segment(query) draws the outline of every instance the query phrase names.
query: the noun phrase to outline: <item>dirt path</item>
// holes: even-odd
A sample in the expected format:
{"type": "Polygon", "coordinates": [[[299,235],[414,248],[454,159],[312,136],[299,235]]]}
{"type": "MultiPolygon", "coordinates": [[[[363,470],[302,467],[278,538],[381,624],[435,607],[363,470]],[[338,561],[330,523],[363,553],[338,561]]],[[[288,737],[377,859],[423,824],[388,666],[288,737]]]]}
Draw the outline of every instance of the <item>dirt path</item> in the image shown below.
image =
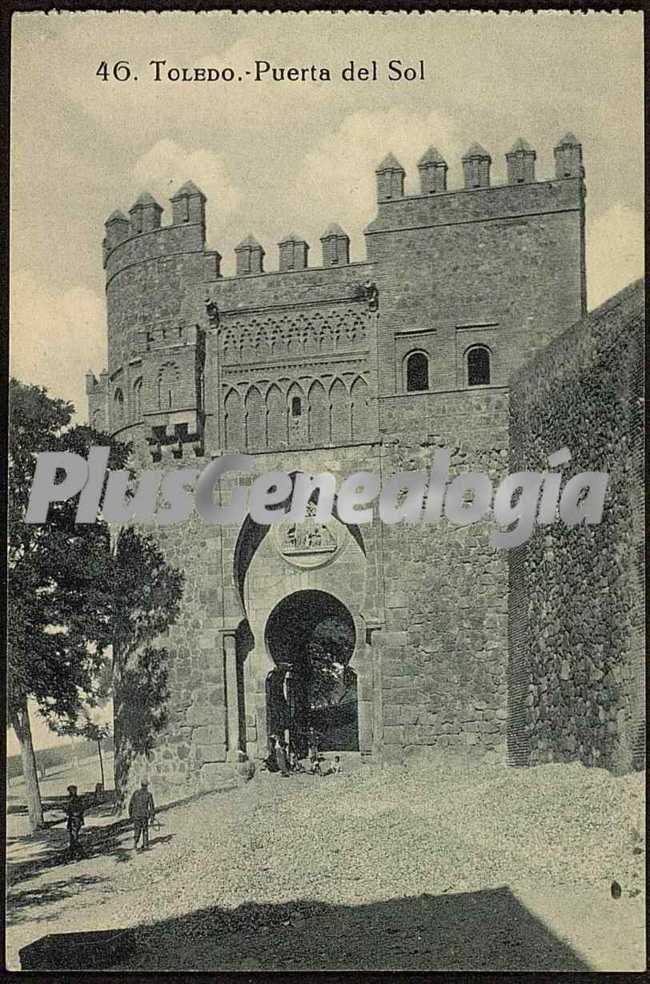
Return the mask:
{"type": "Polygon", "coordinates": [[[50,832],[35,865],[18,865],[10,892],[7,937],[9,966],[16,969],[19,947],[47,933],[82,932],[133,927],[138,947],[121,968],[226,970],[332,968],[548,970],[641,970],[644,966],[643,854],[632,831],[642,822],[642,777],[620,780],[589,770],[495,770],[486,776],[365,769],[361,773],[321,780],[303,776],[285,782],[267,774],[232,792],[209,795],[163,813],[148,855],[133,854],[127,827],[98,828],[92,857],[72,865],[60,865],[63,831],[50,832]],[[609,889],[613,873],[622,881],[623,897],[613,901],[609,889]]]}

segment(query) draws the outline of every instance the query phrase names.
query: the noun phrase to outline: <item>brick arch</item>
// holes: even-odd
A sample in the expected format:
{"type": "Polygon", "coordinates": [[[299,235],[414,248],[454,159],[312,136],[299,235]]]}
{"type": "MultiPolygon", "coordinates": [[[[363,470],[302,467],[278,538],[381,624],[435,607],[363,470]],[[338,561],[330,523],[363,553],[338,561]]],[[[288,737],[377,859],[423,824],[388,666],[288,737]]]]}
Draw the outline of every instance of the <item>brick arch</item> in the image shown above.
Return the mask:
{"type": "Polygon", "coordinates": [[[405,392],[425,392],[431,387],[430,368],[430,355],[426,350],[420,349],[411,349],[404,357],[402,362],[403,382],[403,388],[405,392]],[[426,382],[426,386],[421,384],[426,382]]]}
{"type": "Polygon", "coordinates": [[[267,319],[264,323],[265,334],[268,341],[269,349],[270,354],[274,354],[281,346],[282,338],[282,334],[276,322],[271,319],[267,319]]]}
{"type": "Polygon", "coordinates": [[[488,385],[493,381],[494,371],[493,353],[491,348],[486,344],[482,342],[469,345],[465,350],[463,356],[465,383],[467,386],[474,385],[488,385]],[[471,382],[474,374],[480,375],[485,379],[485,383],[471,382]]]}
{"type": "Polygon", "coordinates": [[[318,346],[319,350],[326,350],[330,347],[329,344],[331,337],[331,324],[328,317],[324,316],[321,321],[318,334],[318,346]]]}
{"type": "Polygon", "coordinates": [[[358,440],[362,437],[368,436],[371,429],[369,394],[369,388],[365,379],[361,376],[357,376],[353,381],[350,389],[351,407],[351,436],[354,441],[358,440]]]}
{"type": "Polygon", "coordinates": [[[308,393],[308,422],[310,443],[320,445],[330,443],[329,409],[329,399],[324,386],[320,380],[313,380],[308,393]]]}
{"type": "Polygon", "coordinates": [[[237,342],[237,336],[234,329],[229,328],[224,330],[222,337],[222,348],[225,356],[237,354],[239,350],[237,342]]]}
{"type": "Polygon", "coordinates": [[[285,332],[286,346],[286,350],[289,355],[293,355],[302,354],[303,346],[302,330],[301,326],[297,320],[290,322],[285,332]]]}
{"type": "Polygon", "coordinates": [[[140,420],[142,417],[142,412],[143,408],[142,404],[143,390],[143,378],[140,374],[134,381],[132,385],[133,409],[133,416],[136,421],[140,420]]]}
{"type": "MultiPolygon", "coordinates": [[[[270,727],[266,686],[267,675],[276,668],[265,640],[265,628],[270,614],[280,601],[296,589],[295,574],[280,553],[272,527],[261,526],[247,517],[241,527],[234,552],[234,581],[244,613],[244,619],[250,641],[239,657],[242,668],[241,704],[245,712],[244,740],[249,754],[265,754],[266,738],[270,727]]],[[[342,538],[341,550],[332,563],[306,570],[301,573],[300,589],[323,591],[340,600],[353,616],[358,644],[350,660],[358,679],[359,721],[359,745],[362,752],[372,749],[373,731],[373,675],[364,617],[368,577],[368,561],[362,536],[358,527],[349,526],[334,516],[332,521],[342,538]]]]}
{"type": "Polygon", "coordinates": [[[272,355],[272,340],[269,334],[268,327],[268,323],[256,323],[255,338],[255,346],[258,358],[272,355]]]}
{"type": "Polygon", "coordinates": [[[266,447],[265,409],[266,410],[264,399],[259,389],[255,386],[251,386],[247,391],[244,404],[245,408],[245,425],[246,447],[249,449],[266,447]]]}
{"type": "MultiPolygon", "coordinates": [[[[244,594],[244,585],[247,573],[254,556],[262,542],[271,529],[270,525],[261,525],[254,521],[250,515],[246,515],[239,530],[233,554],[233,577],[244,611],[246,611],[246,604],[244,594]]],[[[365,560],[366,556],[366,547],[361,528],[356,524],[345,523],[337,516],[337,498],[335,494],[332,515],[333,520],[342,527],[346,529],[359,548],[365,560]]],[[[289,473],[293,481],[298,472],[294,471],[289,473]]],[[[310,501],[315,501],[317,497],[315,492],[310,501]]]]}
{"type": "Polygon", "coordinates": [[[359,625],[337,591],[314,588],[301,588],[285,595],[269,613],[264,629],[264,647],[276,666],[266,677],[266,701],[267,733],[288,730],[291,748],[302,758],[308,754],[307,728],[311,725],[316,727],[328,751],[359,751],[358,676],[350,665],[355,653],[366,641],[360,638],[359,625]],[[319,661],[314,662],[310,653],[310,642],[320,626],[338,629],[336,640],[336,660],[343,668],[337,682],[337,694],[331,693],[327,705],[311,706],[312,683],[319,677],[319,661]],[[344,706],[339,703],[342,697],[346,700],[344,706]]]}
{"type": "Polygon", "coordinates": [[[267,447],[285,447],[287,443],[287,414],[285,397],[278,385],[274,382],[267,391],[265,400],[266,406],[267,447]]]}
{"type": "Polygon", "coordinates": [[[286,401],[289,438],[290,445],[307,443],[307,425],[308,417],[306,396],[303,388],[297,381],[293,381],[287,390],[286,401]]]}
{"type": "Polygon", "coordinates": [[[350,400],[347,388],[342,380],[336,377],[329,388],[330,424],[331,442],[335,444],[346,443],[350,438],[351,425],[350,414],[350,400]]]}
{"type": "Polygon", "coordinates": [[[126,421],[126,411],[123,390],[121,386],[117,386],[113,393],[112,414],[112,423],[114,429],[118,429],[123,426],[126,421]]]}
{"type": "Polygon", "coordinates": [[[179,372],[177,364],[173,361],[169,361],[164,363],[159,367],[157,377],[157,403],[158,409],[165,410],[173,408],[176,404],[178,399],[178,394],[179,372]]]}
{"type": "Polygon", "coordinates": [[[255,360],[256,356],[256,344],[255,333],[248,324],[243,330],[240,337],[239,352],[242,363],[247,363],[255,360]]]}
{"type": "Polygon", "coordinates": [[[243,407],[241,395],[236,388],[231,388],[228,392],[224,401],[224,444],[227,449],[241,449],[245,446],[244,433],[243,407]]]}

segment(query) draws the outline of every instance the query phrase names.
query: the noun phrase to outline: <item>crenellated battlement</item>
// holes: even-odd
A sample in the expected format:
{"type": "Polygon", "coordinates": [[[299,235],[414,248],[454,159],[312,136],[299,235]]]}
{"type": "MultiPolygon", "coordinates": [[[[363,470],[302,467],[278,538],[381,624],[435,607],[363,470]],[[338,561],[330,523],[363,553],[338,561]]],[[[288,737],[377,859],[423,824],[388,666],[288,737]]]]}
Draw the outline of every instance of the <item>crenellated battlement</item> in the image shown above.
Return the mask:
{"type": "MultiPolygon", "coordinates": [[[[448,165],[441,153],[431,146],[419,161],[420,192],[412,194],[404,194],[405,170],[391,153],[376,169],[378,214],[364,230],[367,237],[380,233],[390,233],[497,220],[514,220],[545,213],[584,210],[584,172],[581,146],[573,134],[567,134],[554,149],[555,167],[553,177],[537,178],[535,173],[536,151],[520,137],[505,155],[507,167],[507,181],[499,184],[491,183],[490,171],[492,160],[490,153],[478,143],[472,144],[462,158],[463,186],[454,189],[447,186],[448,165]]],[[[367,238],[368,259],[374,262],[378,249],[371,237],[367,238]]]]}
{"type": "Polygon", "coordinates": [[[194,346],[201,343],[201,331],[196,324],[180,324],[175,321],[170,321],[166,324],[157,324],[146,327],[136,333],[136,349],[137,353],[152,352],[165,352],[190,346],[194,346]]]}
{"type": "MultiPolygon", "coordinates": [[[[429,147],[418,162],[420,193],[413,195],[404,195],[405,169],[392,153],[388,154],[375,171],[377,182],[377,201],[381,204],[400,199],[448,193],[455,194],[459,192],[492,187],[490,176],[492,158],[490,152],[477,143],[473,143],[462,157],[463,187],[449,189],[447,185],[448,163],[438,149],[429,147]]],[[[522,138],[518,138],[505,156],[507,168],[507,178],[505,186],[528,184],[549,179],[537,179],[535,173],[536,151],[522,138]]],[[[554,149],[555,170],[554,180],[584,177],[581,145],[573,134],[569,133],[562,138],[554,149]]]]}
{"type": "Polygon", "coordinates": [[[356,443],[361,435],[376,439],[384,400],[462,391],[473,385],[502,388],[526,357],[584,314],[586,303],[584,248],[584,174],[581,143],[570,132],[555,146],[552,176],[537,177],[537,151],[519,137],[505,153],[506,181],[493,184],[491,151],[474,142],[459,159],[460,185],[454,188],[450,165],[439,147],[429,146],[417,162],[419,191],[405,194],[406,170],[392,152],[376,167],[376,211],[365,230],[366,258],[351,262],[350,237],[344,226],[334,221],[323,230],[318,257],[299,228],[277,238],[277,261],[266,264],[272,249],[249,232],[234,247],[235,273],[224,278],[219,251],[206,249],[206,195],[191,180],[183,184],[165,206],[144,190],[127,211],[114,211],[107,220],[104,243],[109,339],[108,373],[86,378],[91,419],[118,433],[129,427],[158,454],[185,454],[189,446],[265,449],[356,443]]]}
{"type": "MultiPolygon", "coordinates": [[[[553,149],[555,165],[553,177],[538,179],[535,174],[536,152],[524,139],[518,138],[506,154],[507,178],[506,183],[492,184],[490,174],[492,159],[489,151],[474,142],[461,158],[463,185],[456,188],[448,188],[449,165],[441,152],[430,145],[418,162],[420,192],[405,195],[405,169],[393,154],[389,153],[376,168],[378,216],[364,231],[374,233],[386,227],[385,207],[400,203],[413,203],[406,214],[412,222],[424,225],[491,218],[502,211],[504,216],[552,206],[555,199],[558,208],[577,207],[580,197],[575,188],[584,176],[581,145],[573,134],[567,133],[553,149]],[[419,203],[423,200],[444,200],[446,204],[421,208],[419,203]],[[555,185],[573,178],[571,190],[555,185]],[[467,192],[474,192],[474,202],[468,203],[467,192]],[[511,195],[513,188],[522,189],[518,195],[511,195]]],[[[162,224],[163,207],[145,190],[129,210],[129,218],[119,210],[113,212],[105,223],[104,262],[108,282],[119,272],[134,264],[187,253],[203,252],[205,256],[205,281],[221,279],[221,253],[205,249],[206,195],[191,181],[187,181],[171,198],[172,212],[170,224],[162,224]]],[[[277,243],[278,263],[276,270],[265,270],[266,249],[250,232],[234,249],[236,264],[235,278],[274,272],[286,273],[307,269],[310,244],[296,233],[289,233],[277,243]]],[[[350,263],[350,238],[339,224],[330,224],[320,238],[322,268],[344,266],[350,263]]],[[[389,224],[394,223],[398,211],[391,207],[389,224]]]]}

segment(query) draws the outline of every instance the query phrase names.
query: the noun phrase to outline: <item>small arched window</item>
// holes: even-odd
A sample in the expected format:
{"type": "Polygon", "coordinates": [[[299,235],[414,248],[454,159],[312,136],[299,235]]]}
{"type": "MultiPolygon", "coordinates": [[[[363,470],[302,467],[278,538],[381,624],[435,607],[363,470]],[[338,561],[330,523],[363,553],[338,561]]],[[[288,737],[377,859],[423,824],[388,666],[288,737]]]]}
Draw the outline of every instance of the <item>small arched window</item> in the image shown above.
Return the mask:
{"type": "Polygon", "coordinates": [[[174,405],[175,395],[175,388],[178,378],[178,370],[175,364],[171,363],[167,363],[159,369],[157,384],[158,409],[163,410],[172,409],[174,405]]]}
{"type": "Polygon", "coordinates": [[[133,402],[134,416],[137,421],[142,417],[142,390],[143,382],[142,377],[138,377],[133,384],[133,395],[134,399],[133,402]]]}
{"type": "Polygon", "coordinates": [[[490,377],[490,352],[488,348],[484,346],[475,346],[468,351],[467,358],[467,376],[468,386],[489,385],[491,380],[490,377]]]}
{"type": "Polygon", "coordinates": [[[406,388],[407,392],[425,391],[429,389],[429,360],[427,355],[423,352],[413,352],[408,357],[406,363],[406,388]]]}
{"type": "Polygon", "coordinates": [[[301,400],[299,396],[293,396],[291,400],[291,416],[294,418],[302,416],[302,405],[301,400]]]}
{"type": "Polygon", "coordinates": [[[115,390],[114,395],[113,411],[114,424],[119,427],[123,423],[124,401],[123,391],[119,388],[115,390]]]}

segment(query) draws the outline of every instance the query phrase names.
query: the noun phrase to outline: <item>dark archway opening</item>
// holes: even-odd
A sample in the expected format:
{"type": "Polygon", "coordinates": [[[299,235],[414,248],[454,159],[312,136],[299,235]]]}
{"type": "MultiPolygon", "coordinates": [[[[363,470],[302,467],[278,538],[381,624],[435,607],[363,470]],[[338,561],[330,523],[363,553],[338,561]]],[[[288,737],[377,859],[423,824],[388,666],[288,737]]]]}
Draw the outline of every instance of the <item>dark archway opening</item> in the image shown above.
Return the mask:
{"type": "Polygon", "coordinates": [[[356,673],[348,665],[354,652],[356,636],[353,619],[347,608],[329,593],[315,590],[305,590],[287,596],[271,611],[265,631],[266,644],[276,666],[267,679],[267,722],[269,734],[286,734],[292,749],[301,758],[306,757],[309,729],[314,727],[321,750],[359,751],[356,673]]]}

